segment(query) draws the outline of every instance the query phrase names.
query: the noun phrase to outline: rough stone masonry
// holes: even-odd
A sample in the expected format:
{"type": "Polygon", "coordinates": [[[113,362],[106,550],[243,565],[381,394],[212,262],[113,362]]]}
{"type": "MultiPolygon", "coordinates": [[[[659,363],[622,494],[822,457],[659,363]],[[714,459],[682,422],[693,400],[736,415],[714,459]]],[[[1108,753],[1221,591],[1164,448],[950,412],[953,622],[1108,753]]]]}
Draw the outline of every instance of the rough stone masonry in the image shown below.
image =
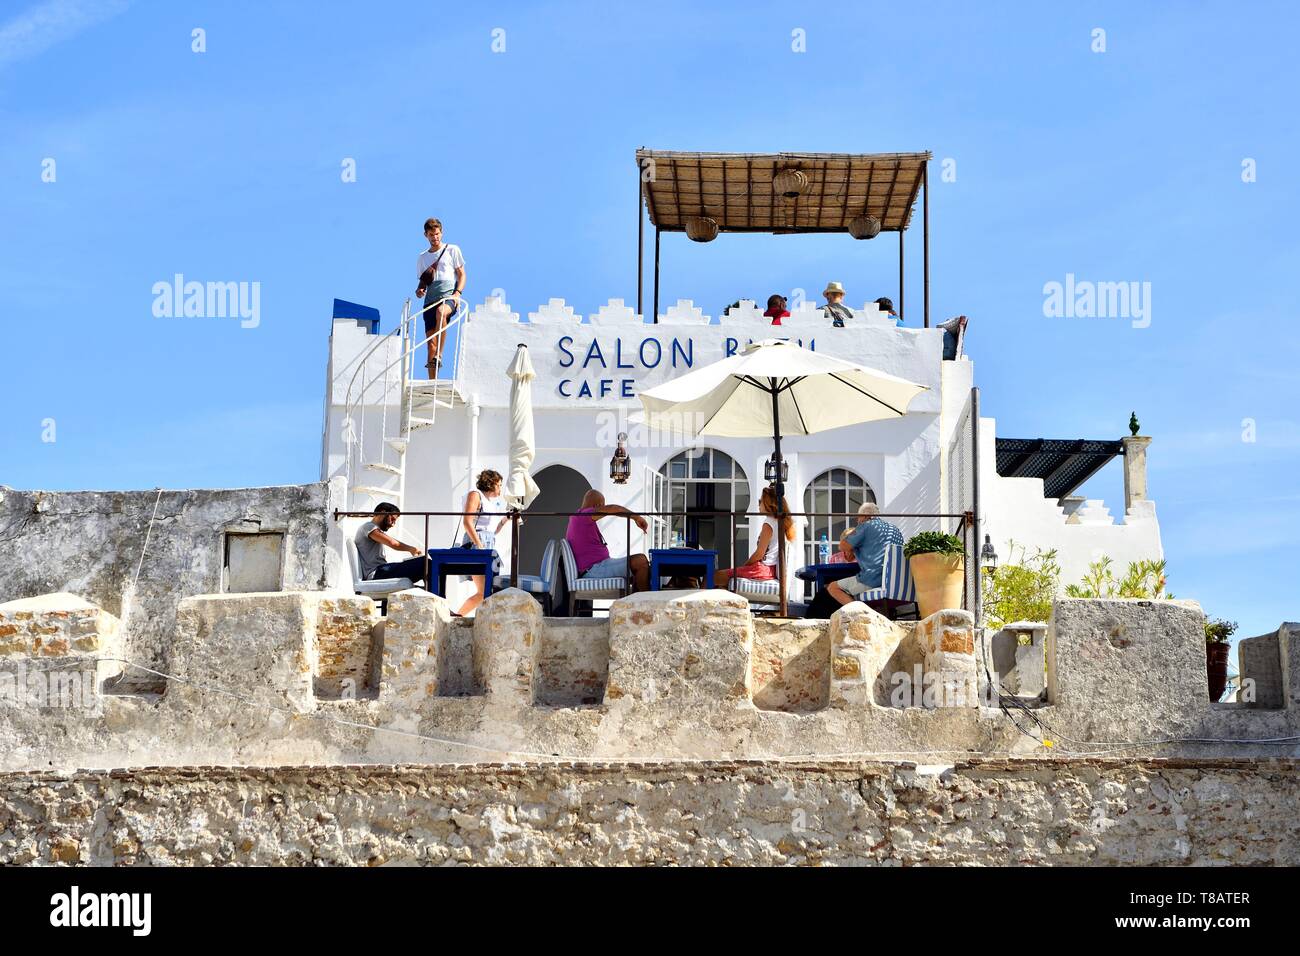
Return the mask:
{"type": "Polygon", "coordinates": [[[615,865],[1217,865],[1295,865],[1300,863],[1300,785],[1293,760],[967,760],[951,766],[841,761],[698,762],[249,768],[201,767],[0,775],[0,864],[157,865],[243,864],[276,865],[610,864],[615,865]]]}

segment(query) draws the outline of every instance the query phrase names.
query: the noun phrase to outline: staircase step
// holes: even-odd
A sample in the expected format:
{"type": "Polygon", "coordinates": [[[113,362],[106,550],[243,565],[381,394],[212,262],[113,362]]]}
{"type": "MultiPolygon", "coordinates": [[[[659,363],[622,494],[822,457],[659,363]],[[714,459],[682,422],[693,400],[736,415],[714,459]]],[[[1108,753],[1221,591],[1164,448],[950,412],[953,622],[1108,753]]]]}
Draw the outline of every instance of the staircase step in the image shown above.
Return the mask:
{"type": "Polygon", "coordinates": [[[420,419],[413,416],[408,421],[408,430],[413,431],[433,426],[432,425],[436,423],[432,420],[420,419]]]}
{"type": "Polygon", "coordinates": [[[377,497],[391,497],[396,495],[396,490],[391,488],[383,488],[372,486],[358,485],[348,489],[352,492],[377,497]]]}
{"type": "Polygon", "coordinates": [[[391,438],[386,440],[387,445],[400,455],[404,455],[408,448],[409,443],[408,439],[402,438],[391,438]]]}
{"type": "Polygon", "coordinates": [[[363,465],[367,469],[374,470],[400,476],[402,473],[402,469],[384,462],[374,462],[363,465]]]}

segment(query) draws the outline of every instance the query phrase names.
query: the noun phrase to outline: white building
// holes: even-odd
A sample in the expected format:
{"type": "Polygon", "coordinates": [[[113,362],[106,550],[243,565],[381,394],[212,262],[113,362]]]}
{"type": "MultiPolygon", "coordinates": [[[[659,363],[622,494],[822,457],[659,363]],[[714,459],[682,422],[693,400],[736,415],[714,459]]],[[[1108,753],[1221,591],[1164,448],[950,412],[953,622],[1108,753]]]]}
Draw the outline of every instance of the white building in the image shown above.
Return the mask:
{"type": "MultiPolygon", "coordinates": [[[[506,371],[519,344],[527,345],[538,376],[533,385],[537,456],[533,474],[542,491],[532,511],[575,511],[587,487],[637,511],[672,511],[679,517],[630,534],[632,552],[665,545],[676,529],[701,547],[717,547],[720,568],[744,559],[754,539],[743,521],[732,536],[727,519],[689,517],[692,511],[756,511],[770,439],[689,439],[646,431],[635,423],[638,392],[733,353],[749,341],[777,337],[928,386],[903,417],[782,441],[789,468],[787,495],[792,512],[853,512],[863,500],[875,500],[907,536],[922,530],[959,531],[961,513],[978,512],[979,534],[969,536],[975,551],[987,533],[1001,556],[1010,544],[1057,549],[1063,584],[1079,580],[1090,562],[1105,553],[1121,568],[1129,561],[1163,556],[1153,502],[1145,498],[1145,438],[1098,442],[996,442],[994,418],[972,414],[975,368],[967,356],[944,362],[942,329],[900,326],[868,302],[845,328],[833,328],[818,306],[805,302],[776,329],[752,301],[714,317],[682,300],[650,321],[616,298],[592,315],[580,315],[558,298],[527,312],[493,298],[460,313],[449,330],[443,371],[436,382],[412,380],[413,357],[402,354],[422,333],[379,335],[377,318],[335,317],[332,326],[321,477],[346,476],[351,509],[369,512],[381,499],[398,503],[404,512],[459,511],[479,469],[507,470],[509,381],[506,371]],[[1072,490],[1117,452],[1126,452],[1126,501],[1118,524],[1101,502],[1072,500],[1072,490]],[[613,484],[609,465],[619,432],[627,432],[634,468],[627,484],[613,484]]],[[[754,157],[745,157],[748,195],[723,181],[727,208],[708,198],[698,211],[717,217],[723,230],[835,232],[856,208],[871,209],[883,231],[898,231],[901,273],[902,237],[923,184],[928,153],[841,157],[824,154],[781,154],[756,174],[754,157]],[[825,196],[839,168],[838,188],[810,220],[799,210],[782,213],[772,189],[757,197],[754,189],[793,160],[806,169],[801,189],[825,196]]],[[[658,231],[684,228],[685,202],[675,214],[669,204],[687,188],[681,156],[714,158],[716,169],[736,167],[731,154],[654,154],[639,152],[638,167],[656,160],[657,181],[642,186],[658,249],[658,231]]],[[[564,518],[533,518],[521,530],[520,572],[535,572],[546,540],[563,534],[564,518]]],[[[793,569],[814,559],[816,542],[824,532],[833,545],[847,518],[805,518],[789,566],[793,569]]],[[[457,517],[428,518],[428,547],[450,547],[460,540],[457,517]]],[[[409,542],[421,543],[426,519],[407,515],[397,529],[409,542]]],[[[605,522],[612,554],[624,552],[624,532],[605,522]]],[[[701,198],[717,179],[703,167],[695,186],[701,198]]],[[[508,567],[509,540],[498,544],[508,567]]],[[[792,596],[803,587],[791,577],[792,596]]]]}

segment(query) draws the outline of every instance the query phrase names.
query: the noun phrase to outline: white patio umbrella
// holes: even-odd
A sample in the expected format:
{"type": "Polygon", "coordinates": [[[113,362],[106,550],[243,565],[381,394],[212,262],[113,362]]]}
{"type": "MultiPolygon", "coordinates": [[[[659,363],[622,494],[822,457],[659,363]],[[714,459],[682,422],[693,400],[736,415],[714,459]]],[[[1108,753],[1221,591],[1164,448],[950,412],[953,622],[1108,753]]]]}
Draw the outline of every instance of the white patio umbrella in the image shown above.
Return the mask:
{"type": "MultiPolygon", "coordinates": [[[[780,442],[783,435],[807,435],[839,427],[904,416],[911,401],[928,387],[823,353],[811,351],[784,340],[769,339],[753,343],[741,352],[640,393],[646,426],[671,430],[688,436],[773,437],[777,501],[785,499],[780,442]]],[[[784,617],[787,607],[783,537],[777,554],[781,613],[784,617]]]]}

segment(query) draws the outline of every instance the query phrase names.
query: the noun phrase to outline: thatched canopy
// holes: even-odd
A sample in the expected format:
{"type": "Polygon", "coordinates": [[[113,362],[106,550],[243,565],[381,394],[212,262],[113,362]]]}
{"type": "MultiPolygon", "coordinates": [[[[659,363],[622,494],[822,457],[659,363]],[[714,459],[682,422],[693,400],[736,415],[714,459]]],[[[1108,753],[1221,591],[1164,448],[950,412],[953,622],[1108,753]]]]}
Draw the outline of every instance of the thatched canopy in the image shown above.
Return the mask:
{"type": "Polygon", "coordinates": [[[923,181],[923,172],[930,152],[862,154],[820,153],[753,154],[668,151],[637,149],[637,165],[642,171],[644,199],[651,223],[661,231],[685,231],[687,221],[702,216],[715,220],[721,232],[810,233],[846,232],[852,220],[865,215],[879,219],[881,231],[905,231],[923,181]],[[787,198],[773,188],[774,177],[786,168],[803,174],[792,178],[798,185],[798,194],[787,198]]]}

